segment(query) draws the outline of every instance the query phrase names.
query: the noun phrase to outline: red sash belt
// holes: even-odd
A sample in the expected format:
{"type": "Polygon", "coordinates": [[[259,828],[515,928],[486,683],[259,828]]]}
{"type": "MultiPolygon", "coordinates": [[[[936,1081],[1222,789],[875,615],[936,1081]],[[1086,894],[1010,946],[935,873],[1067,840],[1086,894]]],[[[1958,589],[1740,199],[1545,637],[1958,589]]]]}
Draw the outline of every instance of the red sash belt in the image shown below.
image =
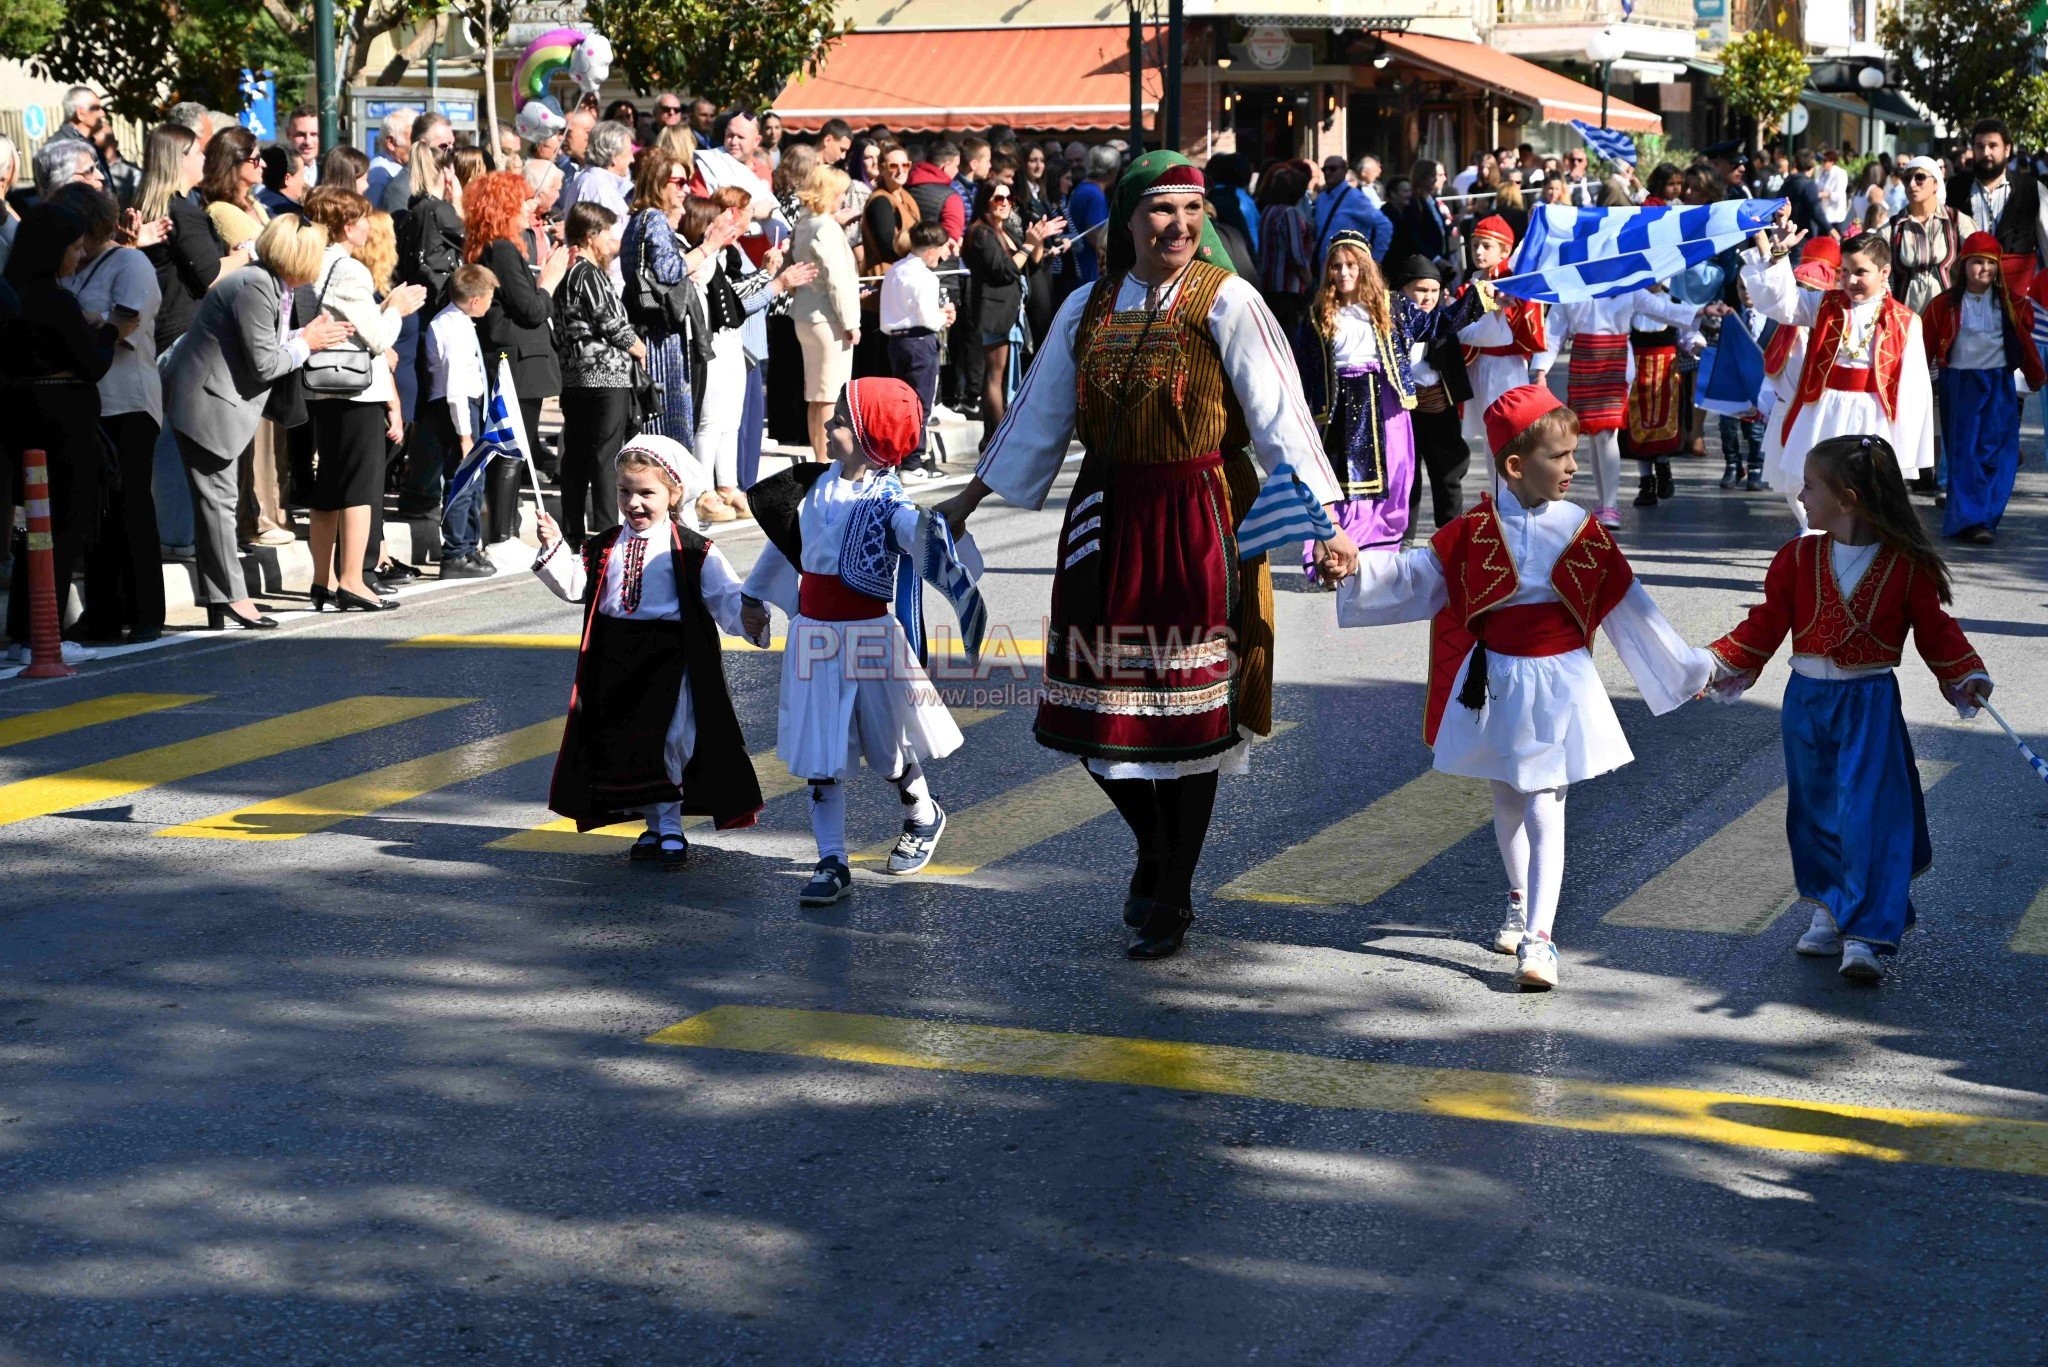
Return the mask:
{"type": "Polygon", "coordinates": [[[1487,356],[1521,356],[1529,354],[1522,347],[1515,345],[1504,345],[1502,346],[1486,346],[1478,348],[1479,355],[1487,356]]]}
{"type": "Polygon", "coordinates": [[[1877,393],[1877,373],[1875,367],[1848,367],[1836,365],[1829,371],[1826,388],[1846,392],[1877,393]]]}
{"type": "Polygon", "coordinates": [[[816,621],[859,621],[887,615],[890,609],[889,602],[853,591],[840,576],[803,572],[799,585],[799,613],[816,621]]]}
{"type": "Polygon", "coordinates": [[[1527,657],[1554,656],[1585,647],[1587,640],[1577,621],[1560,601],[1498,608],[1484,613],[1472,625],[1479,640],[1491,651],[1510,656],[1527,657]]]}

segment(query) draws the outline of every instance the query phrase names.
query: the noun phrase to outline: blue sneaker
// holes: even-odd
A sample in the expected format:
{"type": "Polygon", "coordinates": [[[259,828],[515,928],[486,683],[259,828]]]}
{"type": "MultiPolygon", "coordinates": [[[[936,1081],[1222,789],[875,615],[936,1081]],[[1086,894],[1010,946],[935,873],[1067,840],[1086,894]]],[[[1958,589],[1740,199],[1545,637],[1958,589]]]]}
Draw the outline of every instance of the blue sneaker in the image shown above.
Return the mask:
{"type": "Polygon", "coordinates": [[[800,892],[799,905],[808,907],[832,905],[850,893],[852,885],[850,870],[845,860],[838,857],[828,857],[819,861],[812,877],[800,892]]]}

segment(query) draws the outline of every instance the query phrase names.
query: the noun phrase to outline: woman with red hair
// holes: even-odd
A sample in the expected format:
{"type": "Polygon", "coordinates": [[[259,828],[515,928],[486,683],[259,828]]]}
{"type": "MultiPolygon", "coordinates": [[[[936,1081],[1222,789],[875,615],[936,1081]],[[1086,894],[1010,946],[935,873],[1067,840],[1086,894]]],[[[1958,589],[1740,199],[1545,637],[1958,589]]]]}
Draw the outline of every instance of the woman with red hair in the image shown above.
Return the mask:
{"type": "MultiPolygon", "coordinates": [[[[536,441],[543,400],[561,392],[561,374],[552,339],[551,294],[568,269],[568,252],[554,247],[546,236],[523,231],[535,222],[538,201],[521,174],[496,171],[473,180],[464,190],[465,259],[490,269],[500,282],[491,307],[476,325],[490,383],[498,384],[501,357],[509,361],[527,440],[536,441]]],[[[510,462],[494,461],[487,475],[488,542],[509,540],[517,531],[517,502],[521,471],[510,462]]]]}

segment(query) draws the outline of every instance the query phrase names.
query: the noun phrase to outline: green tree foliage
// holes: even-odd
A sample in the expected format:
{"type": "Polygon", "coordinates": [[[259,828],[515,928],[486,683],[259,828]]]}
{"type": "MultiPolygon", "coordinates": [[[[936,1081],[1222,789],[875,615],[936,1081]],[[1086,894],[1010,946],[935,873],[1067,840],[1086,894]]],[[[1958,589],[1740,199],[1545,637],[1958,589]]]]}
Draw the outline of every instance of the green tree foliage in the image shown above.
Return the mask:
{"type": "Polygon", "coordinates": [[[65,13],[64,0],[0,0],[0,57],[21,60],[33,57],[50,41],[62,23],[65,13]]]}
{"type": "Polygon", "coordinates": [[[613,42],[616,59],[614,74],[642,93],[661,88],[686,91],[724,105],[771,103],[790,77],[801,71],[814,72],[829,46],[851,27],[835,18],[833,0],[760,0],[736,5],[727,0],[589,0],[589,24],[613,42]]]}
{"type": "Polygon", "coordinates": [[[1754,121],[1764,142],[1775,135],[1807,84],[1810,71],[1800,46],[1768,30],[1754,29],[1731,41],[1722,51],[1723,72],[1716,79],[1716,85],[1731,110],[1754,121]]]}
{"type": "Polygon", "coordinates": [[[2039,146],[2048,135],[2048,77],[2028,74],[2037,37],[2031,31],[2028,16],[2034,0],[1911,1],[1885,17],[1881,32],[1884,45],[1893,56],[1888,75],[1896,85],[1951,126],[1966,128],[1980,118],[2001,117],[2011,125],[2018,139],[2039,146]]]}

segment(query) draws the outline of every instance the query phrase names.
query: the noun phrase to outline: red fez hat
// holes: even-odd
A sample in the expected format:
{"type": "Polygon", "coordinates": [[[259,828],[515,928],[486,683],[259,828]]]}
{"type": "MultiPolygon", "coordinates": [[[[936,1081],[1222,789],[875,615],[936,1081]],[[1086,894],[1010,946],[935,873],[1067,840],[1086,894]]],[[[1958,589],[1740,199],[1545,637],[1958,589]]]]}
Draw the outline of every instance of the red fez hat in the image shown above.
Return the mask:
{"type": "Polygon", "coordinates": [[[1962,259],[1981,258],[1997,261],[2001,259],[2002,253],[1999,241],[1993,234],[1983,231],[1976,231],[1966,237],[1961,245],[1960,255],[1962,259]]]}
{"type": "Polygon", "coordinates": [[[1832,237],[1811,238],[1803,244],[1800,261],[1794,270],[1795,279],[1814,288],[1826,290],[1834,288],[1842,260],[1840,243],[1832,237]]]}
{"type": "Polygon", "coordinates": [[[906,382],[892,378],[869,377],[853,381],[844,390],[850,422],[861,452],[871,463],[892,469],[921,447],[924,433],[923,412],[915,392],[906,382]]]}
{"type": "Polygon", "coordinates": [[[1515,238],[1513,229],[1505,219],[1497,215],[1492,215],[1482,219],[1473,227],[1472,234],[1474,238],[1486,237],[1494,239],[1509,247],[1514,246],[1515,238]]]}
{"type": "Polygon", "coordinates": [[[1509,442],[1529,429],[1534,422],[1548,412],[1564,407],[1562,401],[1546,386],[1524,385],[1508,390],[1485,409],[1483,421],[1490,451],[1497,457],[1509,442]]]}

